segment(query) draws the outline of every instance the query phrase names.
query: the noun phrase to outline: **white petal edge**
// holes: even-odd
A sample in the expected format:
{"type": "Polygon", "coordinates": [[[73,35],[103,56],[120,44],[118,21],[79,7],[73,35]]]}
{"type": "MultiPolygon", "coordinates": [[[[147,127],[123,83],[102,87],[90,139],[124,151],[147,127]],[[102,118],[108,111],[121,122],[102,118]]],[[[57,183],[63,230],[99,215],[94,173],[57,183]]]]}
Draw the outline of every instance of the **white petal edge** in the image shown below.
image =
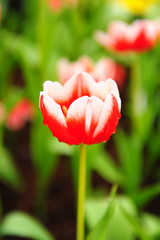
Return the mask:
{"type": "Polygon", "coordinates": [[[99,120],[98,124],[94,132],[93,137],[93,138],[97,138],[96,137],[100,132],[102,132],[103,129],[106,122],[107,122],[112,111],[113,105],[113,98],[111,94],[108,94],[106,97],[104,104],[99,120]]]}
{"type": "Polygon", "coordinates": [[[63,113],[61,109],[60,105],[59,105],[49,96],[44,93],[40,95],[43,95],[43,104],[44,104],[48,114],[52,117],[54,116],[56,119],[58,123],[59,121],[61,125],[65,127],[67,127],[66,121],[63,113]]]}

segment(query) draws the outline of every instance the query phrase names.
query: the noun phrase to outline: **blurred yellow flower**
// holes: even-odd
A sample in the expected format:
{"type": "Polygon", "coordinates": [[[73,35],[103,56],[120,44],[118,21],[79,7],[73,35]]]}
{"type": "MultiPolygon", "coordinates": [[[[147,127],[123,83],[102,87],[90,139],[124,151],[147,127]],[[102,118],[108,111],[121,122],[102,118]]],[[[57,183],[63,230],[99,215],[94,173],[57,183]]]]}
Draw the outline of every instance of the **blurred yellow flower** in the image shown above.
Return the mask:
{"type": "Polygon", "coordinates": [[[120,4],[129,9],[134,13],[137,14],[142,14],[148,10],[148,8],[149,8],[157,2],[159,1],[157,0],[137,0],[139,1],[133,0],[116,0],[116,2],[120,3],[120,4]]]}

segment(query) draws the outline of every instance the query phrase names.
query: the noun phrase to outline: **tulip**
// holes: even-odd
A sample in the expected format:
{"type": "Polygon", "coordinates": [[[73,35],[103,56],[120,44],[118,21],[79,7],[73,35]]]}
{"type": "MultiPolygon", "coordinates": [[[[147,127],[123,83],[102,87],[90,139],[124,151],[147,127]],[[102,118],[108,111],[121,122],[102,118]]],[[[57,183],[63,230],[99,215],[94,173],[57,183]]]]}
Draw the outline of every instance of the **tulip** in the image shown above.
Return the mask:
{"type": "Polygon", "coordinates": [[[73,62],[69,62],[68,59],[64,58],[62,58],[59,60],[57,68],[58,78],[63,84],[73,75],[79,72],[86,72],[90,73],[93,70],[94,66],[94,65],[91,59],[87,56],[83,56],[78,59],[78,60],[73,62]]]}
{"type": "Polygon", "coordinates": [[[91,59],[87,56],[82,56],[84,57],[80,57],[77,61],[73,62],[69,62],[67,59],[63,58],[59,60],[58,65],[58,78],[63,84],[74,74],[78,72],[84,71],[89,73],[94,79],[97,82],[103,81],[109,78],[113,78],[121,89],[124,85],[124,84],[126,77],[126,72],[123,66],[119,64],[118,65],[115,61],[108,57],[103,58],[94,64],[91,59]]]}
{"type": "Polygon", "coordinates": [[[141,52],[146,51],[151,49],[155,46],[159,39],[160,29],[160,22],[158,21],[141,20],[137,20],[130,25],[124,22],[119,21],[115,22],[113,22],[109,25],[108,32],[106,33],[102,31],[99,31],[95,32],[95,37],[98,42],[105,48],[113,51],[124,52],[130,51],[141,52]]]}
{"type": "Polygon", "coordinates": [[[117,86],[114,80],[110,79],[104,81],[96,82],[91,75],[85,72],[81,72],[74,75],[63,85],[57,82],[46,81],[43,86],[43,91],[40,95],[40,107],[43,117],[43,123],[48,126],[54,136],[59,140],[71,145],[71,144],[80,145],[79,173],[78,186],[78,198],[77,211],[77,233],[76,240],[84,240],[84,212],[85,190],[86,166],[86,149],[85,144],[91,144],[105,142],[109,139],[112,133],[115,133],[118,122],[121,116],[120,112],[121,106],[121,102],[117,86]]]}
{"type": "Polygon", "coordinates": [[[97,83],[88,73],[82,72],[72,76],[63,86],[57,82],[46,81],[43,86],[43,91],[40,95],[40,108],[44,119],[43,123],[48,126],[54,136],[58,138],[59,141],[62,141],[68,144],[73,144],[78,145],[83,143],[86,144],[92,144],[96,143],[105,142],[109,139],[112,134],[116,132],[116,127],[120,118],[121,101],[119,96],[119,92],[116,83],[111,79],[110,79],[97,83]]]}
{"type": "Polygon", "coordinates": [[[103,81],[109,78],[111,78],[115,80],[119,88],[122,88],[124,85],[126,77],[126,72],[123,66],[115,62],[115,61],[108,57],[100,59],[97,63],[96,63],[92,72],[90,73],[95,80],[96,81],[98,82],[103,81]]]}
{"type": "Polygon", "coordinates": [[[20,99],[22,100],[18,101],[8,114],[6,124],[9,129],[14,130],[19,130],[25,125],[26,121],[31,121],[34,117],[34,107],[32,103],[27,99],[20,99]]]}

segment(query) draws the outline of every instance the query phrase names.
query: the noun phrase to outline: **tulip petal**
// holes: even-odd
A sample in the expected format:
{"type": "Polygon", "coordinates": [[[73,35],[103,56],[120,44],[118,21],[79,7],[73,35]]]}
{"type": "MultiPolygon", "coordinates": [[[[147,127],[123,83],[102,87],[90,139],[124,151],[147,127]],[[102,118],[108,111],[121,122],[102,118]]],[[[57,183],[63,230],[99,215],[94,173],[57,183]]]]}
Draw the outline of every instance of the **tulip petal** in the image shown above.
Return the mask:
{"type": "Polygon", "coordinates": [[[44,88],[44,92],[48,95],[54,99],[54,101],[62,106],[64,105],[68,108],[73,101],[80,97],[85,95],[89,96],[89,85],[93,83],[94,83],[94,79],[88,74],[84,72],[80,73],[78,73],[74,75],[62,86],[60,83],[56,82],[46,81],[43,86],[44,88]]]}
{"type": "Polygon", "coordinates": [[[93,133],[98,123],[104,103],[99,98],[95,97],[96,96],[90,97],[84,96],[74,101],[71,105],[68,110],[67,117],[67,123],[70,133],[74,136],[76,136],[79,142],[87,144],[92,144],[92,141],[93,133]]]}
{"type": "Polygon", "coordinates": [[[46,81],[43,85],[43,89],[45,93],[53,99],[56,103],[61,105],[65,105],[64,103],[69,99],[71,94],[70,95],[70,91],[68,91],[58,82],[46,81]]]}
{"type": "Polygon", "coordinates": [[[57,137],[59,141],[62,141],[69,144],[78,144],[76,138],[72,137],[68,131],[68,130],[65,117],[61,109],[60,105],[57,104],[51,97],[47,95],[42,92],[41,96],[40,97],[40,108],[44,119],[43,123],[48,126],[51,131],[53,135],[57,137]]]}
{"type": "Polygon", "coordinates": [[[99,31],[96,32],[95,35],[96,40],[104,47],[113,51],[139,51],[145,51],[149,50],[154,47],[157,42],[159,38],[160,28],[160,22],[156,20],[157,21],[141,20],[135,20],[130,26],[126,23],[120,21],[116,21],[111,23],[108,28],[108,32],[106,33],[99,31]]]}
{"type": "MultiPolygon", "coordinates": [[[[87,96],[91,97],[92,96],[96,96],[100,98],[103,102],[105,99],[106,95],[112,92],[113,93],[117,96],[117,100],[119,97],[119,93],[117,85],[112,79],[107,79],[109,80],[98,82],[98,83],[87,73],[84,72],[76,74],[66,82],[64,86],[57,82],[46,81],[43,86],[44,88],[44,92],[49,96],[58,104],[62,106],[65,105],[68,109],[69,107],[73,101],[83,96],[87,96]]],[[[119,103],[119,109],[120,107],[120,101],[119,103]]]]}
{"type": "Polygon", "coordinates": [[[83,62],[79,61],[70,63],[67,58],[63,58],[59,60],[58,65],[58,77],[61,83],[62,81],[63,85],[68,79],[72,77],[72,75],[76,74],[76,73],[85,71],[86,70],[86,66],[85,66],[87,59],[85,60],[84,58],[83,62]]]}
{"type": "Polygon", "coordinates": [[[94,37],[96,41],[100,43],[103,47],[109,49],[109,48],[113,48],[114,44],[114,41],[109,35],[102,31],[97,31],[94,33],[94,37]]]}
{"type": "Polygon", "coordinates": [[[119,111],[118,103],[115,96],[112,94],[110,94],[106,96],[105,102],[102,109],[98,124],[94,132],[93,137],[93,143],[98,143],[107,141],[110,138],[111,134],[116,132],[116,127],[121,116],[120,112],[119,111]]]}
{"type": "Polygon", "coordinates": [[[111,79],[107,79],[106,81],[102,81],[97,83],[92,84],[90,87],[91,96],[95,96],[99,97],[102,101],[105,101],[105,99],[107,95],[108,94],[112,94],[110,93],[114,94],[118,102],[119,110],[121,109],[121,99],[120,101],[119,93],[117,85],[115,81],[111,79]]]}

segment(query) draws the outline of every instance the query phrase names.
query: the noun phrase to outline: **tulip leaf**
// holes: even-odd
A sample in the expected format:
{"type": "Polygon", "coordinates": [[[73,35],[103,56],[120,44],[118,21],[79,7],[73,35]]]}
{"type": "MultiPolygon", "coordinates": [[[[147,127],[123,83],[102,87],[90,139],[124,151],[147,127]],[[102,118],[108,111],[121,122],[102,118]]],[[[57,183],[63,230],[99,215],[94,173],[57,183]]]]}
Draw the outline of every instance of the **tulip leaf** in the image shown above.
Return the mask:
{"type": "Polygon", "coordinates": [[[11,156],[7,150],[3,148],[0,152],[0,179],[9,185],[17,189],[21,188],[22,184],[22,180],[20,175],[15,165],[14,164],[13,160],[11,156]]]}
{"type": "Polygon", "coordinates": [[[156,236],[159,236],[160,238],[160,218],[159,218],[154,215],[148,214],[149,213],[144,213],[142,216],[142,222],[145,229],[147,229],[148,234],[154,237],[154,238],[159,239],[158,237],[156,238],[156,236]]]}
{"type": "Polygon", "coordinates": [[[142,189],[140,190],[135,193],[134,194],[133,196],[134,200],[139,207],[144,206],[142,205],[146,204],[156,196],[160,194],[160,183],[157,183],[157,184],[150,186],[146,187],[148,188],[142,189]]]}
{"type": "Polygon", "coordinates": [[[121,210],[128,221],[129,224],[130,222],[130,226],[134,229],[135,234],[138,236],[138,239],[143,240],[150,240],[153,238],[150,238],[148,233],[146,229],[142,226],[138,218],[134,216],[127,211],[124,206],[121,206],[121,210]]]}
{"type": "MultiPolygon", "coordinates": [[[[126,210],[128,212],[133,216],[136,217],[137,213],[136,207],[135,206],[131,199],[128,198],[123,196],[117,196],[115,200],[115,208],[111,218],[110,219],[107,225],[106,234],[105,240],[117,240],[121,239],[126,240],[134,240],[135,238],[134,230],[130,223],[126,218],[123,213],[121,209],[122,205],[126,210]]],[[[94,199],[88,200],[86,208],[86,218],[89,228],[93,228],[98,224],[99,220],[102,216],[106,210],[107,207],[109,203],[108,199],[100,198],[102,199],[94,199]]]]}
{"type": "Polygon", "coordinates": [[[142,144],[138,136],[133,134],[130,136],[126,135],[120,128],[116,135],[115,140],[117,148],[120,161],[126,178],[125,185],[126,190],[131,193],[138,189],[140,185],[142,176],[142,144]]]}
{"type": "Polygon", "coordinates": [[[60,143],[57,139],[52,137],[50,141],[49,142],[49,148],[50,152],[54,152],[52,153],[59,155],[64,155],[69,156],[73,155],[74,146],[67,145],[66,143],[61,142],[60,143]]]}
{"type": "Polygon", "coordinates": [[[39,63],[39,53],[36,47],[29,42],[24,38],[20,36],[18,36],[10,32],[5,30],[4,32],[3,30],[3,38],[4,48],[7,48],[10,53],[15,54],[15,56],[19,58],[20,61],[24,60],[28,65],[29,63],[30,67],[34,67],[38,65],[39,63]]]}
{"type": "Polygon", "coordinates": [[[41,186],[42,193],[44,188],[45,190],[47,186],[50,179],[53,174],[53,173],[56,168],[58,161],[58,156],[54,154],[53,153],[53,149],[51,153],[49,146],[50,148],[49,144],[53,137],[52,134],[47,127],[45,127],[42,123],[43,121],[42,116],[39,111],[39,113],[38,117],[36,120],[32,128],[31,141],[31,145],[34,163],[37,169],[38,175],[38,181],[40,188],[41,186]]]}
{"type": "Polygon", "coordinates": [[[117,183],[115,184],[123,185],[124,181],[124,178],[121,172],[121,169],[116,165],[112,159],[112,157],[107,153],[102,151],[97,154],[96,154],[95,158],[96,158],[93,165],[93,169],[103,177],[103,178],[112,183],[117,183]]]}
{"type": "Polygon", "coordinates": [[[15,236],[20,237],[31,238],[37,240],[54,240],[54,239],[46,229],[36,220],[32,217],[22,212],[17,211],[9,214],[5,217],[1,223],[0,231],[2,236],[15,236]]]}
{"type": "Polygon", "coordinates": [[[4,32],[3,30],[3,40],[4,48],[6,48],[10,54],[14,56],[18,61],[20,65],[24,75],[24,79],[26,82],[26,88],[30,97],[35,104],[37,103],[38,96],[40,89],[40,82],[36,77],[33,70],[39,66],[39,52],[36,46],[27,41],[26,39],[21,36],[17,36],[14,34],[5,30],[4,32]],[[36,91],[34,90],[37,89],[36,91]]]}
{"type": "Polygon", "coordinates": [[[108,227],[108,224],[114,212],[115,208],[115,201],[116,187],[114,187],[109,200],[107,208],[106,207],[105,212],[104,214],[97,224],[98,225],[94,226],[90,233],[88,235],[86,239],[89,240],[105,240],[106,238],[107,231],[108,227]]]}

